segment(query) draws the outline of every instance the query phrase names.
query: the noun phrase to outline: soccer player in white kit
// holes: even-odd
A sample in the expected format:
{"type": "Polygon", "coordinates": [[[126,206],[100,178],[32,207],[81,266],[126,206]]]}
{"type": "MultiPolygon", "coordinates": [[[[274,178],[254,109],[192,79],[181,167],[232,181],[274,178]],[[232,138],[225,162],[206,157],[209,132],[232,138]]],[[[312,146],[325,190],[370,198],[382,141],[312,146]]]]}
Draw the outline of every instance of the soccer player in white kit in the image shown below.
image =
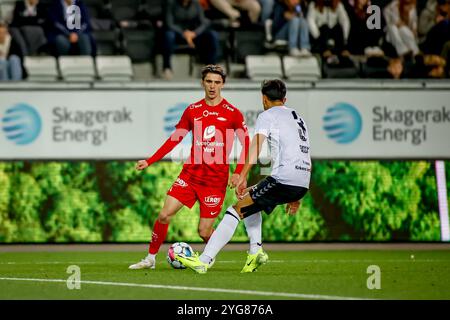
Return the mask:
{"type": "Polygon", "coordinates": [[[261,211],[270,214],[278,204],[287,204],[286,212],[292,215],[296,214],[300,205],[300,201],[305,195],[309,188],[311,172],[311,161],[308,129],[304,121],[295,110],[286,106],[286,87],[283,81],[276,79],[264,81],[261,88],[263,106],[265,111],[258,116],[255,128],[255,135],[252,141],[247,159],[236,187],[236,192],[239,200],[236,204],[228,208],[222,220],[208,242],[202,254],[189,257],[179,254],[174,256],[183,264],[198,273],[206,273],[219,251],[230,241],[241,219],[243,220],[250,240],[250,248],[246,262],[241,272],[254,272],[261,265],[268,261],[268,255],[262,248],[261,226],[262,222],[261,211]],[[267,139],[271,153],[272,169],[271,174],[253,187],[247,188],[247,175],[253,165],[257,161],[263,142],[267,139]]]}

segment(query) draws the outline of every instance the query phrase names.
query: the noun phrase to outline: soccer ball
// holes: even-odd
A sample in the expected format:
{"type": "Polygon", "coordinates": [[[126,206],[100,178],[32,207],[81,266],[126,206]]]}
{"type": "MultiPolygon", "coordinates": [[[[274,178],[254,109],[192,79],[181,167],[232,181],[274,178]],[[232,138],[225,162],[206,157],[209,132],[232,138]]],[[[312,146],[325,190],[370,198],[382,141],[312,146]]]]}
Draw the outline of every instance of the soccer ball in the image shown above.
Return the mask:
{"type": "Polygon", "coordinates": [[[192,256],[194,252],[193,251],[193,250],[187,243],[183,242],[176,242],[169,247],[167,255],[167,260],[169,264],[169,265],[175,269],[184,269],[186,268],[182,263],[175,259],[175,253],[179,254],[183,254],[187,256],[192,256]]]}

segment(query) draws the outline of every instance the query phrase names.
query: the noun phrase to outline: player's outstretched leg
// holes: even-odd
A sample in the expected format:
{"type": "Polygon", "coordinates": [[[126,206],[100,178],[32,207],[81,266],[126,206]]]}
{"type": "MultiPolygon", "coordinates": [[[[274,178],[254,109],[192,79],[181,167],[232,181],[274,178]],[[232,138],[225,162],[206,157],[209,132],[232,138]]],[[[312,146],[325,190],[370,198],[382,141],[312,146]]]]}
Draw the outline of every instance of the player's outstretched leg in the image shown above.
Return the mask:
{"type": "Polygon", "coordinates": [[[175,259],[181,262],[185,267],[189,268],[198,273],[202,274],[206,273],[209,267],[209,264],[207,263],[202,262],[199,257],[198,253],[197,253],[192,256],[188,257],[183,254],[179,254],[175,253],[175,259]]]}
{"type": "Polygon", "coordinates": [[[155,255],[148,254],[146,257],[139,262],[131,265],[130,264],[129,269],[134,269],[132,270],[141,269],[155,269],[156,262],[155,259],[155,255]]]}
{"type": "Polygon", "coordinates": [[[246,262],[242,270],[241,269],[241,273],[248,273],[257,271],[258,267],[259,267],[267,262],[269,258],[267,253],[261,248],[260,248],[257,253],[253,254],[248,254],[246,262]]]}
{"type": "Polygon", "coordinates": [[[243,273],[256,271],[259,266],[266,263],[268,259],[267,255],[262,249],[262,221],[261,212],[256,212],[256,213],[247,217],[243,219],[245,225],[246,231],[250,240],[250,248],[249,248],[247,260],[241,272],[243,273]]]}
{"type": "Polygon", "coordinates": [[[169,195],[166,198],[165,203],[157,219],[154,224],[151,241],[149,247],[149,252],[147,256],[139,262],[129,266],[129,269],[155,269],[156,261],[156,255],[159,251],[160,248],[166,237],[171,217],[176,214],[183,205],[180,201],[173,197],[169,195]]]}

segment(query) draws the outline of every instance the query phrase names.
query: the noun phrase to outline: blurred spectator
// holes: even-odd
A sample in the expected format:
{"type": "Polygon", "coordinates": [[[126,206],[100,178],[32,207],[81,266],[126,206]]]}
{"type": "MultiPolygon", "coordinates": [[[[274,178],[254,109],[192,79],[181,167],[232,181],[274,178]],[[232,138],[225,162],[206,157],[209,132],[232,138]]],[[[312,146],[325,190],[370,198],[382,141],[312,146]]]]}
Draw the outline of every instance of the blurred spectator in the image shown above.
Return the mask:
{"type": "Polygon", "coordinates": [[[20,47],[16,40],[9,34],[7,25],[3,23],[0,23],[0,80],[4,81],[9,80],[18,81],[22,79],[23,70],[22,69],[22,61],[23,55],[21,51],[20,47]]]}
{"type": "Polygon", "coordinates": [[[394,57],[396,58],[391,58],[388,60],[387,67],[387,74],[388,74],[387,78],[398,79],[402,78],[404,73],[404,68],[402,59],[399,57],[394,57]]]}
{"type": "Polygon", "coordinates": [[[93,31],[102,30],[112,30],[116,27],[112,11],[112,4],[110,0],[103,0],[96,2],[91,2],[87,4],[90,16],[90,20],[89,22],[91,26],[93,31]]]}
{"type": "Polygon", "coordinates": [[[417,37],[417,21],[416,0],[394,0],[384,8],[383,12],[386,22],[386,40],[393,45],[398,55],[401,56],[411,53],[416,56],[419,52],[417,37]]]}
{"type": "Polygon", "coordinates": [[[261,8],[260,20],[263,25],[268,18],[269,20],[272,16],[273,10],[274,10],[275,0],[258,0],[259,3],[261,8]]]}
{"type": "Polygon", "coordinates": [[[205,11],[209,9],[210,7],[210,0],[199,0],[199,2],[202,7],[205,11]]]}
{"type": "Polygon", "coordinates": [[[37,0],[25,0],[23,1],[16,1],[14,10],[12,22],[10,26],[10,32],[13,36],[22,46],[22,50],[25,55],[38,53],[44,50],[44,47],[47,42],[44,31],[44,27],[46,15],[44,6],[37,0]]]}
{"type": "Polygon", "coordinates": [[[330,58],[334,55],[348,55],[348,53],[345,49],[350,30],[350,21],[347,13],[343,5],[340,0],[317,0],[309,4],[307,18],[310,31],[313,38],[313,51],[321,53],[326,58],[330,58]]]}
{"type": "Polygon", "coordinates": [[[405,68],[404,62],[402,58],[398,56],[373,56],[368,58],[364,70],[364,77],[369,78],[400,79],[405,77],[407,67],[405,68]]]}
{"type": "Polygon", "coordinates": [[[430,30],[436,23],[437,5],[437,0],[428,0],[425,6],[421,12],[419,17],[418,24],[418,32],[420,43],[424,40],[426,35],[430,30]]]}
{"type": "Polygon", "coordinates": [[[219,43],[217,33],[209,29],[210,21],[204,17],[203,9],[197,0],[168,0],[166,11],[166,23],[167,29],[165,33],[163,58],[164,78],[170,80],[173,75],[171,67],[171,56],[175,49],[177,44],[184,44],[191,48],[196,50],[205,64],[216,64],[219,43]]]}
{"type": "Polygon", "coordinates": [[[151,13],[152,8],[150,8],[148,2],[141,2],[138,6],[133,16],[130,17],[130,18],[118,21],[121,28],[140,29],[152,29],[152,19],[154,18],[151,13]]]}
{"type": "Polygon", "coordinates": [[[440,56],[432,54],[426,54],[424,55],[419,55],[416,59],[416,66],[415,64],[416,72],[416,77],[425,78],[441,79],[445,77],[445,69],[446,63],[445,59],[440,56]]]}
{"type": "Polygon", "coordinates": [[[89,15],[84,3],[80,0],[54,0],[48,11],[48,23],[47,34],[48,42],[54,47],[56,56],[73,54],[86,55],[92,55],[94,42],[91,33],[91,28],[89,15]],[[74,28],[67,22],[68,16],[67,10],[70,5],[75,5],[79,7],[80,11],[80,28],[74,28]]]}
{"type": "Polygon", "coordinates": [[[423,44],[423,51],[429,54],[442,55],[443,48],[446,42],[450,41],[450,0],[437,0],[436,14],[435,19],[436,23],[429,31],[423,44]]]}
{"type": "Polygon", "coordinates": [[[437,79],[445,77],[445,73],[446,61],[441,57],[437,55],[431,55],[428,54],[424,55],[418,55],[415,59],[415,63],[409,76],[409,77],[414,78],[421,78],[425,79],[428,78],[432,78],[437,79]]]}
{"type": "Polygon", "coordinates": [[[447,41],[444,45],[441,55],[446,62],[445,70],[446,76],[446,77],[450,77],[450,41],[447,41]]]}
{"type": "Polygon", "coordinates": [[[296,57],[303,56],[309,56],[311,47],[310,47],[308,23],[305,18],[304,13],[306,5],[302,7],[303,0],[280,0],[275,3],[273,14],[272,34],[273,34],[276,40],[282,39],[288,41],[289,54],[296,57]]]}
{"type": "Polygon", "coordinates": [[[370,15],[367,13],[367,9],[370,4],[370,0],[350,0],[349,3],[348,13],[351,27],[350,30],[347,49],[354,55],[365,55],[367,56],[380,55],[384,54],[380,47],[380,43],[382,40],[384,34],[381,29],[368,29],[366,23],[370,15]]]}
{"type": "Polygon", "coordinates": [[[261,6],[258,0],[210,0],[211,5],[224,14],[229,18],[233,26],[237,26],[238,19],[241,17],[241,12],[235,8],[245,11],[247,11],[250,19],[251,23],[256,24],[260,16],[261,10],[261,6]]]}
{"type": "Polygon", "coordinates": [[[39,26],[44,27],[45,20],[46,16],[45,13],[45,9],[41,3],[37,0],[26,0],[22,1],[16,1],[13,15],[13,19],[11,23],[11,26],[19,27],[27,25],[39,26]]]}

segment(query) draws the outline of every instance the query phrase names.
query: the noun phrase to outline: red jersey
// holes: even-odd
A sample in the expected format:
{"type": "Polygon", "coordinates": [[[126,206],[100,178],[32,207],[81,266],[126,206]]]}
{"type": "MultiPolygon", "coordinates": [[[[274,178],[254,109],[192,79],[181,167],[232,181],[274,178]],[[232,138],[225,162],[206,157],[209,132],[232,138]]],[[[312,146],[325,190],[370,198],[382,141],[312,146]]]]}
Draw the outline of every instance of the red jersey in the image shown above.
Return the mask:
{"type": "Polygon", "coordinates": [[[180,120],[176,126],[176,130],[154,155],[146,160],[149,165],[159,160],[172,150],[184,137],[190,131],[192,131],[192,140],[191,153],[183,167],[183,173],[187,175],[190,181],[194,183],[207,186],[226,187],[228,182],[229,170],[229,157],[236,134],[243,148],[235,173],[240,173],[243,167],[248,152],[249,142],[248,130],[242,113],[224,99],[217,105],[213,106],[208,106],[203,98],[202,100],[188,106],[185,110],[180,120]]]}

